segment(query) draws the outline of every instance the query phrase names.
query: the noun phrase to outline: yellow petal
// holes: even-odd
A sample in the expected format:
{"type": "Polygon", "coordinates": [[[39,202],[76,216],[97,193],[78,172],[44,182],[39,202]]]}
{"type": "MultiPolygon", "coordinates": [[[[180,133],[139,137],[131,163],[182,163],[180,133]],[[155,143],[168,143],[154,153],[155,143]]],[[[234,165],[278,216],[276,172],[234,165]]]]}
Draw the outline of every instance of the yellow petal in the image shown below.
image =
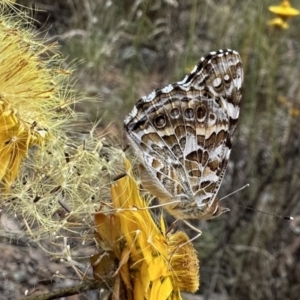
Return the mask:
{"type": "Polygon", "coordinates": [[[11,152],[5,152],[5,154],[2,150],[0,153],[0,180],[2,180],[5,175],[7,171],[8,166],[10,163],[11,158],[12,154],[11,152]]]}
{"type": "Polygon", "coordinates": [[[9,165],[8,165],[6,174],[4,178],[3,178],[6,183],[9,184],[10,184],[15,180],[19,173],[21,163],[26,154],[26,152],[20,147],[20,149],[14,149],[14,151],[12,153],[9,165]]]}
{"type": "MultiPolygon", "coordinates": [[[[142,288],[143,286],[143,292],[146,293],[147,293],[148,289],[149,289],[150,283],[149,271],[148,264],[144,261],[140,269],[140,276],[137,277],[140,278],[141,278],[142,288]]],[[[138,297],[137,299],[139,299],[138,297]]]]}
{"type": "Polygon", "coordinates": [[[158,279],[162,277],[165,277],[170,275],[170,273],[168,269],[168,262],[166,262],[164,258],[160,256],[157,257],[152,259],[152,261],[150,265],[149,266],[149,276],[151,281],[156,281],[154,280],[158,279]]]}
{"type": "Polygon", "coordinates": [[[168,277],[166,278],[165,278],[163,282],[162,282],[158,291],[159,299],[166,300],[164,299],[168,299],[171,294],[173,290],[173,286],[170,278],[168,277]]]}
{"type": "Polygon", "coordinates": [[[153,259],[153,252],[152,254],[153,249],[152,248],[150,244],[149,246],[148,239],[144,234],[140,234],[140,235],[138,238],[138,243],[140,247],[140,251],[142,252],[143,258],[146,262],[147,265],[149,265],[152,263],[153,259]]]}
{"type": "Polygon", "coordinates": [[[159,294],[160,286],[161,288],[161,283],[160,279],[155,280],[152,284],[152,286],[150,290],[150,295],[149,300],[154,300],[161,299],[159,294]]]}
{"type": "Polygon", "coordinates": [[[162,213],[161,215],[160,220],[160,227],[163,234],[164,235],[166,235],[166,230],[164,218],[162,213]]]}
{"type": "Polygon", "coordinates": [[[117,241],[121,238],[120,227],[119,219],[116,216],[112,215],[108,216],[104,214],[100,213],[99,213],[95,215],[95,223],[96,229],[102,239],[103,239],[114,249],[116,254],[120,258],[121,254],[115,246],[116,242],[117,241]]]}
{"type": "Polygon", "coordinates": [[[145,295],[144,288],[142,283],[143,277],[139,276],[138,276],[135,281],[134,286],[134,299],[142,299],[146,298],[144,297],[145,295]]]}
{"type": "Polygon", "coordinates": [[[269,21],[268,24],[269,26],[276,27],[282,29],[288,29],[289,26],[287,22],[280,17],[276,17],[278,18],[275,18],[269,21]]]}

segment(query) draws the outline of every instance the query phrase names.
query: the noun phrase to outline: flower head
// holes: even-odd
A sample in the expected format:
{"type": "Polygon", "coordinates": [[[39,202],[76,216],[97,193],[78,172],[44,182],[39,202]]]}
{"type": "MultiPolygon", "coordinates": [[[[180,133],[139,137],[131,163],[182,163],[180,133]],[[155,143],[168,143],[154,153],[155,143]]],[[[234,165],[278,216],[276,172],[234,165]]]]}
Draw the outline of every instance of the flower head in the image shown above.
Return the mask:
{"type": "Polygon", "coordinates": [[[286,19],[294,17],[298,15],[299,15],[300,11],[292,7],[291,6],[289,1],[287,0],[283,0],[280,5],[276,6],[269,6],[269,10],[273,13],[277,15],[279,17],[283,19],[286,19]]]}
{"type": "Polygon", "coordinates": [[[11,15],[7,17],[1,14],[0,23],[0,120],[0,182],[7,188],[12,184],[18,175],[21,163],[24,158],[28,153],[30,146],[43,146],[46,141],[53,136],[55,129],[63,122],[63,118],[58,116],[57,110],[65,100],[66,93],[62,84],[66,77],[60,70],[59,62],[60,60],[55,53],[52,57],[50,53],[56,51],[56,45],[46,45],[36,39],[31,31],[22,27],[21,22],[14,19],[11,15]]]}
{"type": "Polygon", "coordinates": [[[276,27],[282,29],[287,29],[289,26],[287,22],[287,20],[296,16],[299,15],[300,11],[292,7],[291,6],[289,1],[287,0],[283,0],[280,5],[276,6],[269,6],[269,11],[270,11],[275,14],[276,14],[277,17],[269,21],[268,24],[269,26],[276,27]]]}
{"type": "MultiPolygon", "coordinates": [[[[163,219],[160,219],[160,226],[154,221],[146,202],[139,196],[137,183],[135,181],[130,170],[130,164],[126,160],[127,175],[120,179],[112,185],[111,191],[114,211],[114,213],[109,215],[102,213],[95,215],[95,223],[99,234],[102,239],[110,245],[110,249],[118,259],[119,265],[114,272],[115,276],[119,273],[126,288],[126,293],[131,295],[131,299],[181,299],[180,291],[187,291],[194,292],[198,289],[199,283],[199,264],[195,250],[189,240],[188,236],[183,232],[177,232],[173,234],[167,233],[163,219]]],[[[94,264],[94,274],[97,276],[95,272],[97,265],[94,264]]]]}

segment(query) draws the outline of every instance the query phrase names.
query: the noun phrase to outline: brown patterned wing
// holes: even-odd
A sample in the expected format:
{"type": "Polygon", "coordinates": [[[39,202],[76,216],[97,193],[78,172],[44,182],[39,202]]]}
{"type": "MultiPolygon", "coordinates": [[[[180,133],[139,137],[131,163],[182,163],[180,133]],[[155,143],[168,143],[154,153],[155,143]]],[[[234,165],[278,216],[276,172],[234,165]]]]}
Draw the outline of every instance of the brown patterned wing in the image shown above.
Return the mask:
{"type": "Polygon", "coordinates": [[[140,99],[132,111],[125,119],[124,126],[130,140],[142,162],[141,171],[142,184],[163,203],[174,203],[167,207],[170,213],[177,217],[185,219],[194,218],[211,218],[224,212],[218,204],[216,196],[226,169],[232,145],[232,139],[239,115],[239,108],[243,78],[243,72],[240,58],[237,52],[230,50],[220,50],[204,56],[191,73],[185,77],[182,81],[154,91],[149,95],[140,99]]]}

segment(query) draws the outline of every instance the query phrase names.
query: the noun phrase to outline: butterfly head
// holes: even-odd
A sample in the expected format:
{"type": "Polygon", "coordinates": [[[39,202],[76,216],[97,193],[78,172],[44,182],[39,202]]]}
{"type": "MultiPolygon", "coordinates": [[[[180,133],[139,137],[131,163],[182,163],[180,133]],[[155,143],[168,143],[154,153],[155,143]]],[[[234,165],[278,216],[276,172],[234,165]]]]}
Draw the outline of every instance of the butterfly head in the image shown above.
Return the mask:
{"type": "Polygon", "coordinates": [[[206,209],[206,214],[201,217],[201,219],[212,219],[217,217],[226,212],[229,212],[230,210],[229,208],[223,207],[220,203],[220,202],[218,198],[215,198],[213,202],[209,207],[208,203],[206,209]]]}

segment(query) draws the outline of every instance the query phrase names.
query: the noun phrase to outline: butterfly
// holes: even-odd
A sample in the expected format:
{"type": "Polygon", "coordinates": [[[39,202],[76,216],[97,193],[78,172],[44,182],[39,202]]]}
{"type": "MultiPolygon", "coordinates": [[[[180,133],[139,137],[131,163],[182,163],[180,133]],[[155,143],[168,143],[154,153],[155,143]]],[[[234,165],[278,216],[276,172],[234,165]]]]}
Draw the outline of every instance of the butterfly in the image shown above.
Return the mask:
{"type": "Polygon", "coordinates": [[[199,62],[190,73],[183,80],[154,91],[147,96],[142,97],[136,104],[131,112],[124,120],[124,128],[140,162],[140,174],[143,187],[159,199],[170,214],[179,219],[210,219],[218,216],[230,210],[222,206],[216,196],[225,173],[232,146],[232,141],[239,115],[243,77],[243,70],[240,56],[236,51],[225,49],[212,52],[201,58],[199,62]]]}

